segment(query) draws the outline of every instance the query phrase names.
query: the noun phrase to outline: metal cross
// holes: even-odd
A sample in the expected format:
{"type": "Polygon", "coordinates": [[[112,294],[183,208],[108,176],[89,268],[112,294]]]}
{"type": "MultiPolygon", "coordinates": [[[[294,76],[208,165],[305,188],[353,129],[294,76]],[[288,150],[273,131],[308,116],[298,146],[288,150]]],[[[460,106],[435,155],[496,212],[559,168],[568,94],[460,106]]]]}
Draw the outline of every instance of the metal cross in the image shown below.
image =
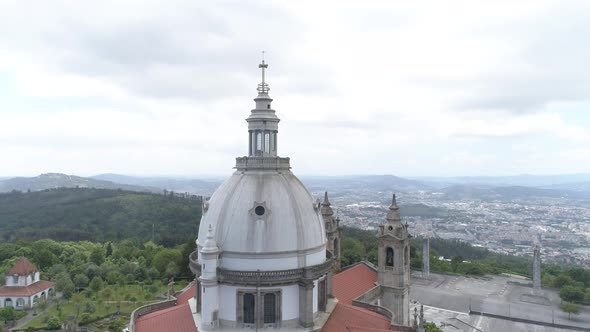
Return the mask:
{"type": "Polygon", "coordinates": [[[262,62],[263,63],[259,64],[259,68],[263,69],[262,70],[262,83],[265,83],[265,69],[268,68],[268,64],[265,63],[264,57],[265,51],[262,51],[262,62]]]}

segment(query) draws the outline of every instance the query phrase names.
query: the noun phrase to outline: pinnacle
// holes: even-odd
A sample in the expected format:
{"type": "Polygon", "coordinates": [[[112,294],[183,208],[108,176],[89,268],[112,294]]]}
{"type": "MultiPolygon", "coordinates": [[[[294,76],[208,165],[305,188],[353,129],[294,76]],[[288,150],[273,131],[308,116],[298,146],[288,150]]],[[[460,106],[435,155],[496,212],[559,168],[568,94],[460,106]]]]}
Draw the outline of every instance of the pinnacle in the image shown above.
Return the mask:
{"type": "Polygon", "coordinates": [[[324,196],[324,200],[322,204],[323,205],[328,205],[329,207],[330,203],[328,199],[328,192],[326,191],[324,196]]]}

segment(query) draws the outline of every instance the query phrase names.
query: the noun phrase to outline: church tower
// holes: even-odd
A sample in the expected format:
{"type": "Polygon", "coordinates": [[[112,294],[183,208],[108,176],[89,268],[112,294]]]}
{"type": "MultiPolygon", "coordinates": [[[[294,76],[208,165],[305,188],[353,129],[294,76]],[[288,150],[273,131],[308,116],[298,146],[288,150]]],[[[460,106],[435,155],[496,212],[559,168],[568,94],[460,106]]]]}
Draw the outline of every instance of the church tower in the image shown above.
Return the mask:
{"type": "Polygon", "coordinates": [[[339,225],[339,219],[334,217],[333,209],[331,208],[331,204],[328,199],[328,194],[326,191],[325,194],[324,199],[321,205],[321,211],[325,226],[327,242],[326,249],[331,255],[334,261],[334,270],[339,271],[341,267],[341,257],[340,253],[341,239],[341,231],[339,225]]]}
{"type": "Polygon", "coordinates": [[[197,252],[190,255],[190,267],[197,277],[194,311],[199,330],[249,330],[268,329],[289,331],[320,327],[323,323],[331,296],[331,279],[333,261],[326,252],[326,234],[321,206],[291,170],[289,157],[280,157],[277,152],[279,118],[273,108],[265,76],[268,65],[263,60],[259,67],[262,73],[262,82],[258,84],[255,105],[248,117],[247,155],[236,158],[235,172],[220,185],[208,201],[204,203],[197,242],[197,252]]]}
{"type": "Polygon", "coordinates": [[[394,195],[387,216],[387,222],[379,226],[378,241],[378,282],[382,289],[381,306],[385,307],[391,310],[394,314],[393,323],[397,325],[406,326],[410,326],[409,298],[410,280],[410,235],[407,229],[407,225],[402,224],[395,194],[394,195]]]}

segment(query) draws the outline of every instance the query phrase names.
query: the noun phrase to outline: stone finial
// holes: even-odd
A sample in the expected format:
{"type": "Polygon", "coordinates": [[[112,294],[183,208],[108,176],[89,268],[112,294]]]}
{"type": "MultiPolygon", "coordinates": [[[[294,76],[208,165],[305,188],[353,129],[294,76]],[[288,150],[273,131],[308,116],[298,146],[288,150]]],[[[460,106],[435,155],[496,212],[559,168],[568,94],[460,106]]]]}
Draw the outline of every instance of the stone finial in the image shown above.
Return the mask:
{"type": "Polygon", "coordinates": [[[399,208],[396,201],[396,195],[394,192],[392,199],[392,203],[387,214],[387,219],[388,221],[393,223],[397,222],[401,222],[401,216],[400,218],[399,208]]]}
{"type": "Polygon", "coordinates": [[[325,191],[323,203],[322,201],[321,205],[321,209],[322,215],[327,216],[332,216],[334,213],[328,198],[328,193],[329,192],[325,191]]]}
{"type": "Polygon", "coordinates": [[[327,206],[331,205],[328,199],[328,193],[329,192],[325,191],[324,200],[322,204],[322,205],[326,205],[327,206]]]}
{"type": "Polygon", "coordinates": [[[214,252],[218,251],[218,247],[216,242],[214,238],[213,231],[211,224],[209,224],[205,242],[201,251],[205,253],[214,252]]]}

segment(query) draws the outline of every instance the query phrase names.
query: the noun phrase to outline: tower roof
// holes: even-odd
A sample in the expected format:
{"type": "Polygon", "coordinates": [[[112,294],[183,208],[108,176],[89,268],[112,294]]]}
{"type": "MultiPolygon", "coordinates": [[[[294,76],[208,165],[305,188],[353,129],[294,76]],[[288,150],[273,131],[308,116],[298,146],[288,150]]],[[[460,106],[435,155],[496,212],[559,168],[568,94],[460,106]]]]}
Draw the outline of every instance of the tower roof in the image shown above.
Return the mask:
{"type": "Polygon", "coordinates": [[[7,272],[7,275],[27,275],[38,271],[36,266],[29,261],[28,259],[23,257],[7,272]]]}
{"type": "Polygon", "coordinates": [[[401,219],[399,211],[399,208],[396,201],[396,194],[394,193],[392,198],[392,202],[389,208],[389,210],[387,214],[387,219],[390,223],[394,223],[397,222],[401,223],[401,219]]]}
{"type": "Polygon", "coordinates": [[[328,192],[326,191],[325,193],[323,202],[321,204],[321,211],[322,215],[329,216],[333,215],[333,211],[331,207],[331,203],[329,201],[328,196],[328,192]]]}

